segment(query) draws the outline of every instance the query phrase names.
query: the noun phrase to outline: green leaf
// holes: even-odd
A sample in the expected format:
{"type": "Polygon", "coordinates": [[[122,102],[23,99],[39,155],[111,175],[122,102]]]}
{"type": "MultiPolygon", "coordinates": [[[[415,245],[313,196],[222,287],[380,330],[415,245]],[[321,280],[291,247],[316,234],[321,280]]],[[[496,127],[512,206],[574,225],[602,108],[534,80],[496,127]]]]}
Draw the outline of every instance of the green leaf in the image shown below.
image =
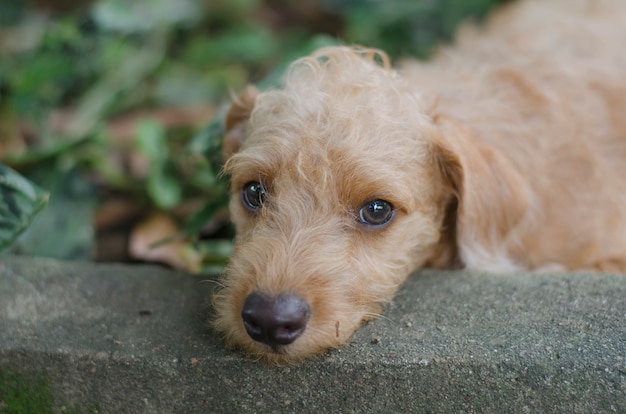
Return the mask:
{"type": "Polygon", "coordinates": [[[51,135],[45,145],[37,146],[30,148],[26,151],[19,152],[14,154],[10,153],[9,154],[0,156],[0,161],[3,161],[12,166],[17,166],[32,165],[38,163],[69,153],[83,145],[94,141],[98,135],[86,136],[76,139],[67,139],[63,137],[51,135]]]}
{"type": "Polygon", "coordinates": [[[120,0],[102,0],[97,3],[93,9],[93,17],[97,25],[104,29],[124,33],[137,33],[148,32],[162,26],[168,26],[177,24],[188,25],[193,25],[199,21],[203,13],[199,2],[192,0],[179,0],[175,1],[163,0],[136,0],[132,1],[120,0]]]}
{"type": "Polygon", "coordinates": [[[225,111],[221,111],[219,115],[213,118],[213,120],[195,134],[188,145],[188,150],[192,152],[201,154],[206,157],[213,166],[218,166],[222,164],[221,153],[222,139],[225,133],[223,125],[223,119],[225,115],[225,111]]]}
{"type": "Polygon", "coordinates": [[[163,171],[157,170],[155,172],[151,172],[148,178],[147,187],[148,194],[157,207],[164,209],[168,209],[177,205],[182,200],[182,189],[180,183],[173,177],[164,173],[163,171]]]}
{"type": "Polygon", "coordinates": [[[197,39],[190,44],[186,53],[186,58],[198,65],[221,65],[236,62],[252,65],[257,65],[262,63],[273,56],[279,49],[278,37],[266,27],[259,25],[238,25],[223,32],[208,41],[204,39],[197,39]]]}
{"type": "Polygon", "coordinates": [[[137,135],[136,139],[137,149],[150,160],[152,169],[162,169],[162,165],[167,158],[168,152],[166,137],[166,131],[164,127],[156,121],[148,119],[145,119],[140,122],[137,128],[137,135]]]}
{"type": "Polygon", "coordinates": [[[2,164],[0,164],[0,252],[9,246],[28,226],[31,222],[34,216],[45,206],[48,200],[48,194],[20,175],[2,164]]]}
{"type": "Polygon", "coordinates": [[[36,218],[24,233],[7,249],[7,253],[29,256],[49,257],[66,260],[91,260],[94,250],[95,229],[92,222],[96,207],[97,188],[84,176],[79,168],[68,163],[66,158],[65,162],[58,162],[51,161],[38,164],[28,169],[28,178],[51,193],[50,199],[46,207],[36,218]]]}
{"type": "Polygon", "coordinates": [[[198,243],[197,246],[202,255],[202,267],[201,272],[208,274],[218,274],[223,271],[233,253],[234,249],[233,241],[230,239],[214,239],[210,240],[204,240],[198,243]]]}
{"type": "Polygon", "coordinates": [[[222,210],[227,208],[228,202],[228,195],[225,191],[221,196],[216,197],[207,203],[199,210],[194,213],[186,220],[185,227],[185,231],[188,236],[195,237],[200,233],[205,224],[219,212],[222,210]]]}
{"type": "Polygon", "coordinates": [[[147,43],[135,51],[133,58],[120,63],[119,67],[108,69],[90,89],[81,96],[77,104],[78,110],[67,127],[67,134],[71,137],[82,137],[92,133],[113,106],[117,97],[134,89],[150,75],[161,63],[165,53],[167,33],[163,31],[156,31],[151,34],[147,43]]]}

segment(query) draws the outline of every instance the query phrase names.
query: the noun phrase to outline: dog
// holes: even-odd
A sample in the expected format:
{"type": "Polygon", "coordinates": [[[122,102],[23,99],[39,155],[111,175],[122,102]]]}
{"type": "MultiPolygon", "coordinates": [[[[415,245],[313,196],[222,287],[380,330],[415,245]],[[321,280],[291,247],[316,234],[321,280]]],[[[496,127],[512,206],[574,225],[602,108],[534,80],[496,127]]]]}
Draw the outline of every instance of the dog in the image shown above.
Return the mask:
{"type": "Polygon", "coordinates": [[[547,271],[585,271],[626,272],[626,53],[626,2],[620,0],[524,0],[501,7],[483,27],[463,26],[455,46],[440,49],[429,62],[403,61],[394,69],[382,50],[342,46],[324,48],[291,64],[281,88],[261,93],[250,87],[234,101],[225,119],[224,170],[231,180],[230,214],[236,229],[235,250],[214,300],[216,329],[224,335],[227,344],[274,364],[293,364],[344,344],[364,322],[378,316],[409,274],[423,268],[457,268],[493,272],[547,271]]]}

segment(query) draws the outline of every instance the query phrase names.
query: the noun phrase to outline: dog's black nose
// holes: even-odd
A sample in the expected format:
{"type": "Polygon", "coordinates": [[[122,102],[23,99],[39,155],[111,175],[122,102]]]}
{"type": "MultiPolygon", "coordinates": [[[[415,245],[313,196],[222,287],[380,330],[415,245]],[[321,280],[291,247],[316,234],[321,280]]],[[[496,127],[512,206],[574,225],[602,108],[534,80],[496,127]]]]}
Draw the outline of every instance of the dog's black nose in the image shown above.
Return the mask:
{"type": "Polygon", "coordinates": [[[253,291],[246,299],[242,311],[242,317],[245,328],[250,337],[255,340],[266,344],[275,349],[280,345],[287,345],[295,341],[304,331],[310,315],[310,309],[308,304],[297,296],[290,294],[284,294],[276,297],[268,296],[253,291]]]}

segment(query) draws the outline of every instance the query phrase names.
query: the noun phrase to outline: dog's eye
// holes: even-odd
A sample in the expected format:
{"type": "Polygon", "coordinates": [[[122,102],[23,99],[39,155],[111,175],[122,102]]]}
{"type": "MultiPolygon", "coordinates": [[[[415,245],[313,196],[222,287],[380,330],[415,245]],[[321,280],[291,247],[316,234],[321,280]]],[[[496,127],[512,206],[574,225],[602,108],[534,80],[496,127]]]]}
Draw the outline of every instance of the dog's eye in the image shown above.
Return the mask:
{"type": "Polygon", "coordinates": [[[261,208],[263,204],[265,196],[265,190],[262,184],[258,182],[247,182],[242,189],[241,196],[243,204],[250,210],[255,211],[261,208]]]}
{"type": "Polygon", "coordinates": [[[372,226],[379,226],[385,224],[390,221],[394,213],[394,209],[391,203],[380,199],[376,199],[365,204],[359,211],[359,218],[362,223],[372,226]]]}

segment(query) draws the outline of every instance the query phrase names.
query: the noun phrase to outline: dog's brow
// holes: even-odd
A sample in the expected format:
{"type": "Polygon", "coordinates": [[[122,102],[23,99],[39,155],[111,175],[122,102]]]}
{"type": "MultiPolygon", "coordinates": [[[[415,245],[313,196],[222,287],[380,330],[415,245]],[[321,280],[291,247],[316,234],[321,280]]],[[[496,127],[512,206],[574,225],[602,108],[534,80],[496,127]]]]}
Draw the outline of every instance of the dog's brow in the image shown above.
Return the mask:
{"type": "Polygon", "coordinates": [[[265,178],[274,176],[279,169],[279,163],[271,158],[258,152],[250,153],[243,151],[240,153],[236,154],[229,159],[224,168],[225,173],[231,175],[231,181],[241,184],[248,181],[255,180],[260,180],[265,178]]]}
{"type": "Polygon", "coordinates": [[[354,208],[361,206],[363,203],[377,199],[383,199],[393,204],[396,208],[404,210],[414,208],[410,191],[401,181],[391,179],[382,172],[374,170],[370,167],[361,165],[355,165],[354,167],[335,174],[341,177],[338,181],[340,188],[340,196],[344,199],[346,203],[354,208]]]}

